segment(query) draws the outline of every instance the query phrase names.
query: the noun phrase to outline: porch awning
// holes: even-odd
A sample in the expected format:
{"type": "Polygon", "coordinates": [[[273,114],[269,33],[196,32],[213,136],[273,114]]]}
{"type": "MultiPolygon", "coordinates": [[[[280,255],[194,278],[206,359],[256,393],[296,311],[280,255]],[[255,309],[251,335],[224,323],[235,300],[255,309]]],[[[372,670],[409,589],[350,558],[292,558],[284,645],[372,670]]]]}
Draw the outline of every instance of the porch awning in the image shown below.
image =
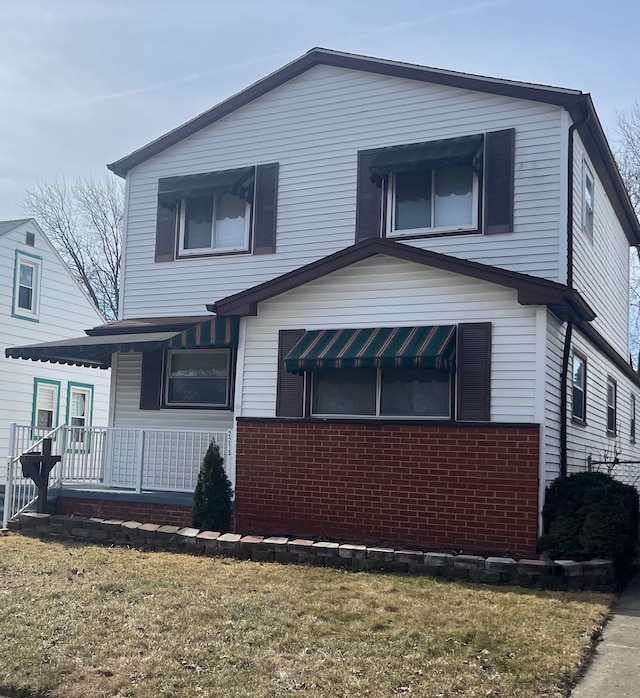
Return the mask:
{"type": "Polygon", "coordinates": [[[173,337],[168,345],[170,349],[185,349],[227,347],[237,347],[238,343],[239,323],[239,316],[213,316],[205,321],[188,328],[173,337]]]}
{"type": "Polygon", "coordinates": [[[236,347],[238,342],[239,318],[235,316],[213,316],[197,323],[180,332],[175,329],[153,332],[100,334],[18,347],[9,348],[5,350],[6,357],[107,369],[111,366],[112,353],[142,352],[163,349],[203,349],[217,347],[236,347]]]}
{"type": "Polygon", "coordinates": [[[455,373],[456,326],[432,326],[425,327],[375,328],[317,330],[307,331],[285,357],[285,368],[292,373],[332,368],[413,367],[432,368],[455,373]]]}
{"type": "Polygon", "coordinates": [[[24,346],[8,348],[4,351],[7,357],[73,365],[101,368],[105,369],[111,367],[111,355],[116,352],[133,352],[148,351],[165,347],[168,341],[176,335],[175,331],[166,332],[88,336],[24,346]]]}

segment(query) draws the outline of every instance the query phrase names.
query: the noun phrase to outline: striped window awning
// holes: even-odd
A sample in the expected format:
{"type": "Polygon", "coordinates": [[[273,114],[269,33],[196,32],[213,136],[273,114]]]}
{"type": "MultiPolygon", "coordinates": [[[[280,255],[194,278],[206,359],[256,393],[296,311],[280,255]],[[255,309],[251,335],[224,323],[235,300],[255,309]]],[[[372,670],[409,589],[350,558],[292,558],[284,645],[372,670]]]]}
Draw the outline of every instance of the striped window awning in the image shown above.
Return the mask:
{"type": "Polygon", "coordinates": [[[229,347],[238,347],[239,316],[215,316],[186,329],[173,337],[169,343],[169,349],[199,349],[229,347]]]}
{"type": "Polygon", "coordinates": [[[320,369],[392,367],[412,368],[419,367],[455,372],[456,326],[419,327],[312,330],[305,333],[286,356],[284,360],[287,371],[293,373],[301,373],[320,369]]]}

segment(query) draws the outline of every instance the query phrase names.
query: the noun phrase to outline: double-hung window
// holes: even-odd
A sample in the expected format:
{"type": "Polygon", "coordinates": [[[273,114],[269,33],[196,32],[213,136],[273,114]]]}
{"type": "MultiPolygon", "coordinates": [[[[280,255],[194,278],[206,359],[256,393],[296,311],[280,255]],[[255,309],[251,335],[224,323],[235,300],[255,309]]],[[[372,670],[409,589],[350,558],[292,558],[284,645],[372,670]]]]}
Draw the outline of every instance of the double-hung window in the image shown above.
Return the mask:
{"type": "Polygon", "coordinates": [[[593,239],[594,229],[594,178],[587,165],[583,162],[583,228],[589,237],[593,239]]]}
{"type": "Polygon", "coordinates": [[[613,378],[609,377],[607,380],[606,407],[607,415],[607,433],[615,436],[617,429],[617,384],[613,378]]]}
{"type": "Polygon", "coordinates": [[[230,351],[226,349],[212,349],[210,350],[174,350],[168,352],[166,366],[164,404],[168,407],[183,407],[224,408],[230,405],[230,351]]]}
{"type": "Polygon", "coordinates": [[[60,385],[57,381],[36,378],[34,381],[34,391],[32,425],[46,432],[58,426],[58,417],[60,385]]]}
{"type": "Polygon", "coordinates": [[[16,251],[14,273],[13,312],[14,317],[37,321],[39,313],[39,303],[41,268],[41,258],[24,252],[16,251]]]}
{"type": "Polygon", "coordinates": [[[573,354],[572,382],[572,417],[574,421],[581,423],[586,422],[586,360],[578,354],[573,354]]]}
{"type": "Polygon", "coordinates": [[[71,437],[74,442],[79,443],[84,443],[85,439],[85,428],[90,426],[93,402],[93,388],[91,385],[68,383],[67,423],[71,428],[71,437]]]}

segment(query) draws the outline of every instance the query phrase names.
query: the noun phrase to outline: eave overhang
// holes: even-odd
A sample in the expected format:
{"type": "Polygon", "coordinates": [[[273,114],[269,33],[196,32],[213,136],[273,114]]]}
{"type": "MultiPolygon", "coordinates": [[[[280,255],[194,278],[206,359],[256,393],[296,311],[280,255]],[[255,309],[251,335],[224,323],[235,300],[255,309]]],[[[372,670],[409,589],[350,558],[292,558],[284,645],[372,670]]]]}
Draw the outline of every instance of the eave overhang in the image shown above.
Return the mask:
{"type": "Polygon", "coordinates": [[[361,261],[377,255],[384,255],[512,288],[518,292],[518,302],[523,305],[545,305],[562,320],[572,320],[578,322],[589,322],[597,316],[577,291],[559,283],[414,247],[395,241],[379,239],[371,239],[361,242],[254,287],[207,305],[207,309],[220,315],[256,316],[259,303],[361,261]]]}

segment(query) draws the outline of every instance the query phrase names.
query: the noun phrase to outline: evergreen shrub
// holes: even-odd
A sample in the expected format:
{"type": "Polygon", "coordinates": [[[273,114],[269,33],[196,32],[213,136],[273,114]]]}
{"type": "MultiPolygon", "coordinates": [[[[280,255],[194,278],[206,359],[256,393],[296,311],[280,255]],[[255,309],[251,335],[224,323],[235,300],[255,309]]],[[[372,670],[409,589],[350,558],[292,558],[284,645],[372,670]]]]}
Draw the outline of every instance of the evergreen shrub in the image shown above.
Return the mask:
{"type": "Polygon", "coordinates": [[[635,488],[616,481],[609,474],[594,472],[582,472],[556,479],[547,489],[543,515],[544,535],[539,539],[538,549],[549,551],[554,557],[578,560],[601,558],[612,560],[618,572],[624,574],[633,561],[638,538],[639,508],[639,496],[635,488]]]}
{"type": "Polygon", "coordinates": [[[214,531],[229,532],[233,507],[232,499],[233,493],[231,484],[225,473],[224,460],[221,455],[217,444],[211,442],[204,457],[195,490],[192,514],[192,525],[197,528],[214,531]]]}

